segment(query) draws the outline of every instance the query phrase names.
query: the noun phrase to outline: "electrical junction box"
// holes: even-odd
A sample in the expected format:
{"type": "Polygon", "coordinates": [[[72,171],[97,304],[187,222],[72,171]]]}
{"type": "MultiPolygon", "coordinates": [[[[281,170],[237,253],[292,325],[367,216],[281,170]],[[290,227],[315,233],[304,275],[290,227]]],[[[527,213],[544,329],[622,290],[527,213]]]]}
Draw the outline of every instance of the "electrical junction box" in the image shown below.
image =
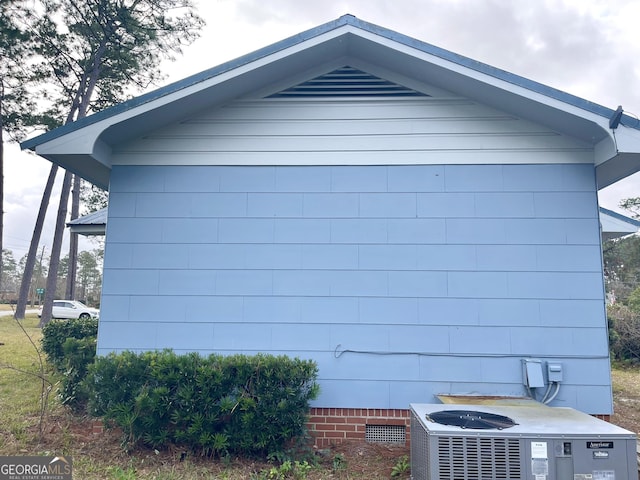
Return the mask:
{"type": "Polygon", "coordinates": [[[523,359],[523,376],[524,384],[529,388],[537,388],[544,387],[545,385],[542,368],[542,361],[537,359],[523,359]]]}
{"type": "Polygon", "coordinates": [[[411,404],[411,467],[413,480],[637,480],[636,434],[571,408],[550,407],[540,404],[511,406],[498,405],[411,404]]]}
{"type": "Polygon", "coordinates": [[[563,373],[562,364],[558,363],[547,363],[547,376],[549,382],[563,382],[563,373]]]}

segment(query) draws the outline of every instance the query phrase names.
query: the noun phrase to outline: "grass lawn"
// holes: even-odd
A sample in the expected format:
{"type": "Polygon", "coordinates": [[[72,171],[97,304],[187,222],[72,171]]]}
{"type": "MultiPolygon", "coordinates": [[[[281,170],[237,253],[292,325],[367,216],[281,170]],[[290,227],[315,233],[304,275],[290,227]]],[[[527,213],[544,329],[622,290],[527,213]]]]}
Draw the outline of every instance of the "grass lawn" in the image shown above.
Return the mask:
{"type": "MultiPolygon", "coordinates": [[[[93,419],[75,415],[59,404],[54,392],[50,395],[41,435],[39,425],[42,385],[37,376],[41,368],[38,356],[26,333],[38,347],[41,336],[37,315],[29,315],[22,323],[26,335],[12,316],[0,318],[0,411],[2,415],[0,423],[0,455],[63,455],[72,457],[74,478],[86,480],[110,479],[121,480],[154,479],[177,480],[186,479],[266,480],[290,478],[315,480],[326,479],[372,480],[391,478],[391,471],[408,452],[408,448],[371,444],[348,444],[336,447],[317,457],[317,464],[304,476],[278,476],[278,472],[268,475],[274,465],[240,458],[219,461],[187,455],[181,449],[159,452],[142,448],[126,453],[121,444],[121,437],[117,431],[109,430],[101,434],[92,434],[93,419]]],[[[48,370],[47,375],[55,390],[55,376],[48,370]]],[[[409,478],[407,474],[393,478],[409,478]]]]}
{"type": "Polygon", "coordinates": [[[613,423],[629,430],[635,433],[640,433],[640,368],[637,367],[633,368],[615,366],[612,370],[612,376],[614,403],[614,414],[611,419],[613,423]]]}
{"type": "Polygon", "coordinates": [[[41,369],[39,358],[27,335],[28,335],[38,347],[42,331],[37,327],[38,319],[36,315],[27,317],[22,323],[24,332],[12,316],[0,317],[0,368],[2,369],[0,377],[0,411],[2,411],[2,427],[0,431],[0,451],[4,453],[16,453],[25,447],[25,443],[30,440],[34,432],[33,420],[39,417],[43,387],[41,380],[37,377],[41,369]]]}

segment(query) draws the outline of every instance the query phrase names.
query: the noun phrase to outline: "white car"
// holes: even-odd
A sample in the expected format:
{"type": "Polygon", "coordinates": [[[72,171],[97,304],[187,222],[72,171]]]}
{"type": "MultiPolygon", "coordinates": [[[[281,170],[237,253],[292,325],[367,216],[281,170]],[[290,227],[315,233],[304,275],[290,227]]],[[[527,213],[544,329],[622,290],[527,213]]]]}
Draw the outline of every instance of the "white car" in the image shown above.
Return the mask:
{"type": "MultiPolygon", "coordinates": [[[[78,301],[70,300],[54,300],[52,310],[52,318],[65,319],[76,319],[80,318],[85,319],[93,317],[94,318],[99,318],[99,310],[94,308],[89,307],[78,301]]],[[[40,317],[42,314],[42,308],[39,313],[40,317]]]]}

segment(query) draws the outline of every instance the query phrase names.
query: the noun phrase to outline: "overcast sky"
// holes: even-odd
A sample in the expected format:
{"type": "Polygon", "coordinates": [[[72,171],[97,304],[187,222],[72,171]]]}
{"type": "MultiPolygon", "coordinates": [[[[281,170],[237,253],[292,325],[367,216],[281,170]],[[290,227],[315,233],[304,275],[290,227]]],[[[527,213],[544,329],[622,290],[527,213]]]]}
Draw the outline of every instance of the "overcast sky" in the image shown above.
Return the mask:
{"type": "MultiPolygon", "coordinates": [[[[348,13],[367,21],[559,89],[613,109],[621,104],[628,115],[640,116],[640,37],[637,25],[640,15],[640,0],[619,0],[615,2],[596,0],[330,0],[308,3],[302,0],[198,0],[198,8],[207,23],[199,40],[187,48],[175,62],[165,64],[166,84],[225,62],[348,13]]],[[[36,156],[23,153],[14,145],[9,145],[5,154],[5,222],[4,245],[19,259],[27,251],[50,163],[36,156]]],[[[640,179],[636,175],[600,192],[600,206],[625,213],[617,207],[621,199],[640,195],[640,179]]],[[[49,253],[57,201],[52,201],[41,243],[49,253]]],[[[82,241],[81,249],[96,248],[92,244],[82,241]]],[[[59,188],[53,194],[57,200],[59,188]]]]}

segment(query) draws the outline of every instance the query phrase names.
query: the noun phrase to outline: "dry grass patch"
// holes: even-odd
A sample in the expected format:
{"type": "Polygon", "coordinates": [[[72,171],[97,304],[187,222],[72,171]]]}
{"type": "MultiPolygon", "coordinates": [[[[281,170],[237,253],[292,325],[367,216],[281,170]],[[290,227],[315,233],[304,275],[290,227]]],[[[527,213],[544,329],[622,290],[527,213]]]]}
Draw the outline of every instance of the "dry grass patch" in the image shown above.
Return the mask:
{"type": "Polygon", "coordinates": [[[614,402],[614,413],[611,418],[611,422],[635,433],[640,433],[640,369],[636,368],[626,368],[614,366],[612,370],[612,378],[614,402]]]}

